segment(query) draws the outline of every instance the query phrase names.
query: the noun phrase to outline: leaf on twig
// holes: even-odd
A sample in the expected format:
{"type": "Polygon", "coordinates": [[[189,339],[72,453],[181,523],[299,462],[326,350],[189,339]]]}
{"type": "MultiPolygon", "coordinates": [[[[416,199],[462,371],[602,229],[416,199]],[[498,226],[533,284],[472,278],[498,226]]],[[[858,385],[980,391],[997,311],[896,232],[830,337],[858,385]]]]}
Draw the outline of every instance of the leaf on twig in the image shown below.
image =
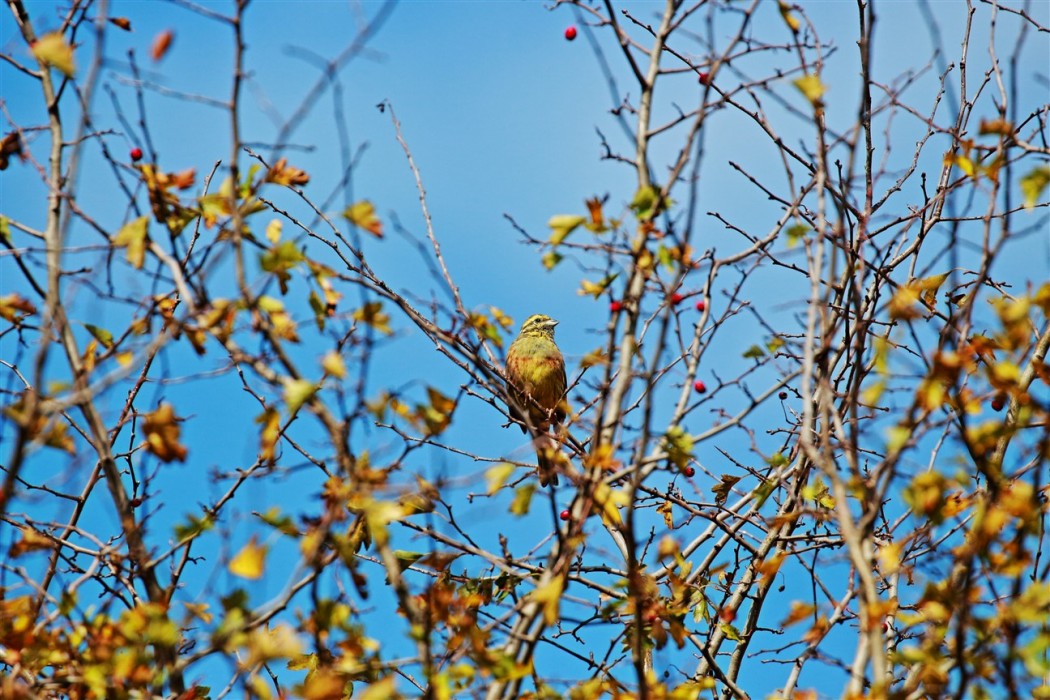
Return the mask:
{"type": "Polygon", "coordinates": [[[793,83],[810,103],[815,107],[820,107],[823,105],[822,98],[826,91],[826,87],[817,74],[808,74],[794,80],[793,83]]]}
{"type": "Polygon", "coordinates": [[[73,48],[67,42],[60,32],[53,32],[44,35],[31,45],[31,52],[43,66],[54,67],[68,77],[72,77],[75,71],[73,48]]]}
{"type": "Polygon", "coordinates": [[[170,404],[162,404],[157,410],[146,415],[143,424],[143,431],[146,437],[146,449],[165,462],[177,461],[182,462],[186,459],[188,452],[186,447],[179,442],[180,434],[179,420],[170,404]]]}
{"type": "Polygon", "coordinates": [[[351,205],[345,209],[342,215],[354,225],[365,230],[378,238],[383,238],[383,224],[376,214],[374,204],[368,200],[361,200],[351,205]]]}
{"type": "Polygon", "coordinates": [[[258,544],[256,536],[252,536],[251,540],[230,560],[228,567],[229,571],[236,576],[252,580],[258,580],[264,574],[265,560],[268,549],[265,545],[258,544]]]}

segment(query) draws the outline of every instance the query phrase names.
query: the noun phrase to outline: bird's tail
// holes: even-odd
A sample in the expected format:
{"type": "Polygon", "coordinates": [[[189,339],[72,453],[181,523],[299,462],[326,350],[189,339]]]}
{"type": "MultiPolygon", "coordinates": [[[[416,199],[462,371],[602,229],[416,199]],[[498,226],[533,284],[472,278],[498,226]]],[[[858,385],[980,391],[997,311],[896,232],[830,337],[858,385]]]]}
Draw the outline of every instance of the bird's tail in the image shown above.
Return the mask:
{"type": "Polygon", "coordinates": [[[544,433],[536,436],[533,442],[536,450],[538,469],[538,474],[541,485],[545,487],[549,485],[557,486],[559,482],[558,474],[562,469],[563,464],[567,462],[568,458],[560,449],[560,444],[548,434],[544,433]]]}

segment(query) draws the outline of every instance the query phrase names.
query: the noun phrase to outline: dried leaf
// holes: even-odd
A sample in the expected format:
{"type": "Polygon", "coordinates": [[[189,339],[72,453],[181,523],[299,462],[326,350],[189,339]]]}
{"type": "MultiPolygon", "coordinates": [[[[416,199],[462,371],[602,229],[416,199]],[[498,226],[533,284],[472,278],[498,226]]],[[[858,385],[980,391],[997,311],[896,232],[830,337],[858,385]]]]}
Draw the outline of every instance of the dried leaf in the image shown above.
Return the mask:
{"type": "Polygon", "coordinates": [[[352,315],[352,319],[360,321],[370,326],[376,330],[386,335],[391,335],[393,332],[389,325],[390,320],[390,316],[382,311],[382,303],[377,301],[367,303],[362,307],[354,311],[352,315]]]}
{"type": "Polygon", "coordinates": [[[277,162],[273,164],[267,173],[264,181],[286,186],[302,186],[308,184],[310,177],[306,172],[298,168],[288,165],[287,158],[280,158],[277,162]]]}
{"type": "Polygon", "coordinates": [[[343,212],[343,216],[354,225],[367,231],[379,239],[383,237],[382,223],[376,214],[374,204],[368,200],[361,200],[351,205],[343,212]]]}
{"type": "Polygon", "coordinates": [[[185,461],[188,451],[179,441],[180,431],[177,418],[171,404],[162,404],[157,410],[145,416],[143,423],[143,431],[146,437],[146,448],[164,462],[179,461],[185,461]]]}
{"type": "Polygon", "coordinates": [[[9,165],[11,155],[17,155],[22,158],[24,158],[21,144],[21,140],[17,132],[10,132],[4,136],[0,143],[0,170],[6,170],[9,165]]]}

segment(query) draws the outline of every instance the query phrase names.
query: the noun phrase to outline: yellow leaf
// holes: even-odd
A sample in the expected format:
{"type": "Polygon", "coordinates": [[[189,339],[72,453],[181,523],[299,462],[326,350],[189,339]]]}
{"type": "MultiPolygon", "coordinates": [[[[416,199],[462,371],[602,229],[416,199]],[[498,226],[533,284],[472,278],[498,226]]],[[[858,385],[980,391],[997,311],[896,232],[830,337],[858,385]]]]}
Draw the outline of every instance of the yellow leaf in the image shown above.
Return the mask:
{"type": "Polygon", "coordinates": [[[290,414],[294,413],[308,400],[314,395],[318,388],[316,384],[304,379],[287,379],[284,384],[284,397],[290,414]]]}
{"type": "Polygon", "coordinates": [[[345,362],[341,354],[335,351],[330,351],[324,357],[321,363],[324,370],[329,374],[337,378],[342,379],[346,377],[346,367],[345,362]]]}
{"type": "Polygon", "coordinates": [[[113,238],[112,242],[114,246],[127,248],[127,259],[130,264],[137,269],[143,268],[148,239],[148,217],[142,216],[124,225],[113,238]]]}
{"type": "Polygon", "coordinates": [[[515,471],[515,465],[508,463],[503,463],[487,469],[485,473],[487,485],[487,494],[492,495],[502,487],[515,471]]]}
{"type": "Polygon", "coordinates": [[[255,536],[229,561],[228,569],[231,573],[239,577],[254,580],[261,578],[264,572],[265,560],[268,549],[265,545],[259,545],[255,536]]]}
{"type": "Polygon", "coordinates": [[[267,461],[274,460],[276,453],[276,445],[280,435],[280,414],[275,408],[268,408],[254,420],[263,426],[260,432],[260,459],[267,461]]]}
{"type": "Polygon", "coordinates": [[[374,328],[378,331],[386,335],[391,335],[393,332],[389,325],[390,316],[382,311],[382,303],[377,301],[375,302],[369,302],[359,309],[355,310],[352,315],[352,319],[360,321],[374,328]]]}
{"type": "Polygon", "coordinates": [[[395,678],[391,676],[370,685],[366,688],[361,693],[355,700],[387,700],[397,697],[396,692],[396,685],[395,678]]]}
{"type": "Polygon", "coordinates": [[[547,625],[553,625],[558,619],[560,600],[562,596],[564,587],[563,579],[559,576],[555,576],[547,583],[533,591],[531,598],[542,606],[544,620],[547,625]]]}
{"type": "Polygon", "coordinates": [[[821,101],[823,96],[826,91],[826,87],[817,75],[807,74],[793,81],[793,84],[797,87],[807,100],[816,107],[821,105],[821,101]]]}
{"type": "Polygon", "coordinates": [[[44,35],[31,45],[31,51],[40,63],[57,69],[68,77],[72,77],[75,71],[73,49],[66,41],[61,32],[53,32],[44,35]]]}
{"type": "Polygon", "coordinates": [[[535,491],[536,487],[534,483],[528,483],[515,490],[515,495],[509,510],[513,515],[522,516],[527,514],[531,503],[531,499],[535,491]]]}
{"type": "Polygon", "coordinates": [[[903,550],[901,544],[896,542],[891,542],[879,548],[878,554],[881,565],[881,573],[885,575],[890,575],[899,571],[901,564],[903,550]]]}
{"type": "Polygon", "coordinates": [[[779,11],[786,24],[793,33],[797,33],[801,27],[800,20],[791,13],[791,6],[786,2],[779,0],[778,5],[779,11]]]}
{"type": "Polygon", "coordinates": [[[343,212],[343,216],[353,224],[367,231],[378,238],[383,238],[382,223],[376,215],[374,205],[368,200],[362,200],[351,205],[343,212]]]}
{"type": "Polygon", "coordinates": [[[283,228],[283,224],[281,220],[275,218],[268,223],[265,233],[267,239],[271,244],[275,244],[280,240],[283,228]]]}
{"type": "Polygon", "coordinates": [[[1018,181],[1024,198],[1024,206],[1026,210],[1030,211],[1034,208],[1043,192],[1050,183],[1050,165],[1045,164],[1032,169],[1018,181]]]}
{"type": "Polygon", "coordinates": [[[576,228],[586,222],[585,217],[576,215],[556,215],[549,218],[548,225],[552,231],[549,241],[552,245],[558,245],[576,228]]]}
{"type": "Polygon", "coordinates": [[[592,282],[587,280],[583,280],[578,294],[583,295],[590,295],[597,299],[611,284],[618,276],[618,273],[607,277],[598,282],[592,282]]]}

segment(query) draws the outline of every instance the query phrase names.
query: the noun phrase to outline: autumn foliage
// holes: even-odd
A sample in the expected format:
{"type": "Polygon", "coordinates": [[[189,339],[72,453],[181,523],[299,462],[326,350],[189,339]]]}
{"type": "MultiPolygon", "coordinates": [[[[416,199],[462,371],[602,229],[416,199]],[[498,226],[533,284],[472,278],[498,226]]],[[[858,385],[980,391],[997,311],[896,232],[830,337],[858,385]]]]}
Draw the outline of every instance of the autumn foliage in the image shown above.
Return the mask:
{"type": "MultiPolygon", "coordinates": [[[[396,148],[417,209],[394,211],[378,185],[352,188],[362,163],[342,139],[341,108],[361,99],[338,78],[351,60],[380,48],[393,3],[365,4],[344,52],[315,61],[300,102],[277,108],[249,97],[252,13],[276,10],[244,2],[150,7],[172,26],[145,36],[144,5],[77,1],[49,8],[12,0],[3,77],[0,336],[3,422],[0,432],[0,696],[7,698],[553,698],[592,699],[1050,697],[1050,426],[1050,284],[1046,270],[1050,175],[1045,73],[1050,17],[1026,2],[940,3],[914,14],[941,43],[898,72],[890,3],[551,3],[550,46],[593,54],[614,104],[560,106],[565,119],[597,124],[595,168],[612,168],[619,185],[599,195],[585,182],[568,207],[505,214],[505,225],[467,259],[452,253],[460,223],[432,217],[426,179],[396,103],[376,104],[396,148]],[[539,311],[555,317],[568,364],[568,418],[554,429],[559,486],[540,486],[533,447],[512,430],[503,359],[521,321],[539,311]],[[229,40],[226,95],[196,93],[192,77],[168,83],[202,26],[221,28],[229,40]],[[462,284],[473,268],[503,265],[505,291],[462,284]],[[166,118],[152,100],[211,109],[200,123],[166,118]],[[534,308],[534,289],[562,289],[565,308],[534,308]],[[267,140],[246,126],[254,110],[273,119],[267,140]],[[137,46],[118,62],[104,48],[117,35],[137,46]],[[330,131],[314,132],[323,99],[336,107],[330,131]],[[186,143],[199,139],[224,145],[199,161],[186,143]]],[[[456,192],[477,209],[503,215],[512,205],[456,192]]]]}

